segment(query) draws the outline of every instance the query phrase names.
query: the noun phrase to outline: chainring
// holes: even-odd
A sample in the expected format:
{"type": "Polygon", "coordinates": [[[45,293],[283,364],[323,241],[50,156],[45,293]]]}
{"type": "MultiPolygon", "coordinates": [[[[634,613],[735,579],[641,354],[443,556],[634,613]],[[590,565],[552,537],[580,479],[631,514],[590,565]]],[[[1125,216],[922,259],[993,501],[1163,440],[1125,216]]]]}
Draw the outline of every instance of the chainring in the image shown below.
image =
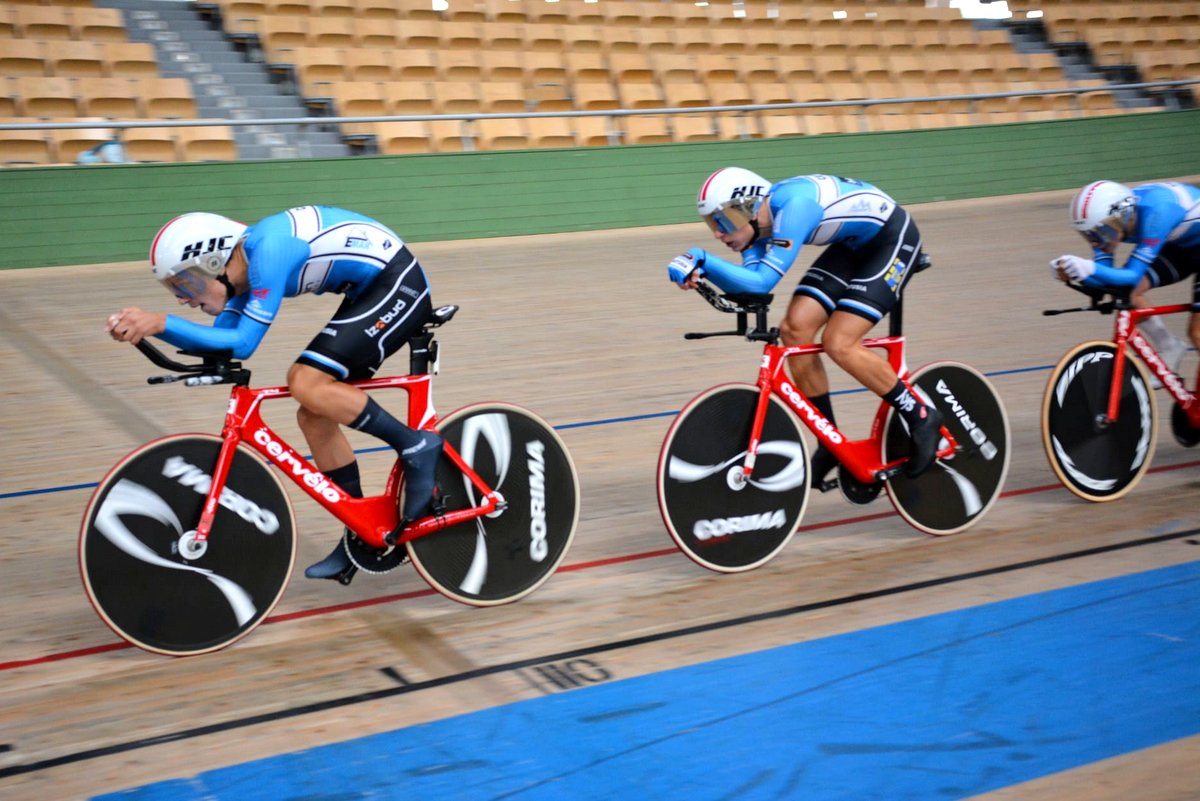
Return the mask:
{"type": "Polygon", "coordinates": [[[343,539],[343,547],[351,562],[360,570],[366,573],[377,575],[388,573],[409,560],[407,547],[403,545],[383,549],[372,546],[365,542],[351,531],[346,530],[343,539]]]}
{"type": "Polygon", "coordinates": [[[864,483],[860,481],[843,465],[838,465],[838,485],[845,499],[853,505],[867,505],[878,497],[883,487],[883,482],[864,483]]]}

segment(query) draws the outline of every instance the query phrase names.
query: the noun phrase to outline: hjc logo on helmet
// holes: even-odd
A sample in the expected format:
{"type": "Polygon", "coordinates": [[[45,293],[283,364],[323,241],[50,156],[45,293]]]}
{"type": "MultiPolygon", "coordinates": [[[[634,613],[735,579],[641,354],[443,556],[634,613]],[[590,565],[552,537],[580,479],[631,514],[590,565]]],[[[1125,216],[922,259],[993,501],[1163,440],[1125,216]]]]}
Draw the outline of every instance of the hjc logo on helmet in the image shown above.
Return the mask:
{"type": "Polygon", "coordinates": [[[730,200],[750,196],[755,196],[760,197],[765,195],[762,186],[753,186],[735,187],[730,196],[730,200]]]}
{"type": "Polygon", "coordinates": [[[185,247],[180,260],[185,260],[220,250],[230,249],[229,240],[234,237],[227,235],[225,236],[208,238],[207,242],[203,240],[189,245],[185,247]]]}

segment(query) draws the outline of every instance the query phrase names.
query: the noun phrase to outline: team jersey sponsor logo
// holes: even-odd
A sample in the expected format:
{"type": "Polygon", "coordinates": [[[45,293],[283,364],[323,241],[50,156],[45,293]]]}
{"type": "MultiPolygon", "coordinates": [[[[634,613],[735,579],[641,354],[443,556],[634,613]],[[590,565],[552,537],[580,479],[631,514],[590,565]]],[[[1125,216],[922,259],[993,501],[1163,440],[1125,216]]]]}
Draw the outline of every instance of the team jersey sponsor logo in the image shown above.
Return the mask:
{"type": "Polygon", "coordinates": [[[368,337],[373,338],[381,331],[385,329],[407,306],[407,301],[401,298],[397,300],[391,309],[380,317],[369,327],[363,330],[368,337]]]}

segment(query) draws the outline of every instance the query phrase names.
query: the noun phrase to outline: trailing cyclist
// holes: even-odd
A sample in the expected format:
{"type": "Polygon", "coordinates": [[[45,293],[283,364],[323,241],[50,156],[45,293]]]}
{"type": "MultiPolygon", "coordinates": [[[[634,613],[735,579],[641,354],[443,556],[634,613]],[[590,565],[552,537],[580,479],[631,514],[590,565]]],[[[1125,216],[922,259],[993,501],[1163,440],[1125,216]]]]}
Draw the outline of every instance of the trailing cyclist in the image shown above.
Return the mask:
{"type": "MultiPolygon", "coordinates": [[[[1113,181],[1103,180],[1090,183],[1078,192],[1071,203],[1071,224],[1093,248],[1093,260],[1065,254],[1049,262],[1053,275],[1060,280],[1097,288],[1130,291],[1129,301],[1138,309],[1151,305],[1144,295],[1149,289],[1174,283],[1193,275],[1193,308],[1188,331],[1193,346],[1200,348],[1200,188],[1177,182],[1150,183],[1131,188],[1113,181]],[[1114,265],[1115,250],[1121,242],[1133,243],[1134,247],[1122,268],[1114,265]]],[[[1141,322],[1140,326],[1173,372],[1187,348],[1186,342],[1170,333],[1159,316],[1141,322]]]]}
{"type": "MultiPolygon", "coordinates": [[[[851,376],[897,409],[913,441],[913,452],[904,472],[913,478],[932,466],[940,439],[941,414],[909,391],[889,364],[862,345],[863,338],[899,301],[904,286],[921,265],[921,235],[907,211],[880,189],[855,179],[816,174],[800,176],[772,183],[750,170],[729,166],[712,173],[699,188],[697,209],[717,240],[742,256],[738,265],[699,248],[691,248],[668,264],[668,277],[683,289],[694,288],[702,276],[727,293],[769,293],[794,263],[803,244],[827,245],[797,285],[780,327],[781,341],[788,346],[813,344],[822,326],[821,343],[831,359],[851,376]]],[[[831,424],[834,420],[827,375],[818,354],[791,356],[788,367],[797,386],[831,424]]],[[[838,464],[834,456],[822,445],[812,455],[811,485],[822,489],[826,475],[838,464]]]]}
{"type": "MultiPolygon", "coordinates": [[[[442,439],[432,432],[414,430],[393,417],[363,391],[344,382],[373,377],[383,361],[419,332],[432,311],[429,284],[416,258],[397,234],[377,221],[357,213],[332,207],[306,206],[280,212],[249,226],[216,214],[195,212],[179,216],[164,225],[152,242],[149,256],[154,276],[175,295],[180,305],[199,309],[216,318],[209,327],[176,316],[128,306],[108,318],[107,330],[115,340],[136,343],[151,335],[189,352],[227,351],[240,360],[253,355],[286,299],[305,293],[335,292],[345,296],[337,311],[291,365],[287,378],[289,390],[299,403],[297,418],[318,469],[353,497],[363,497],[358,461],[340,425],[346,425],[384,440],[398,452],[405,474],[404,522],[426,516],[432,503],[435,468],[442,450],[442,439]]],[[[354,569],[340,541],[331,554],[305,571],[307,577],[335,579],[354,569]]]]}

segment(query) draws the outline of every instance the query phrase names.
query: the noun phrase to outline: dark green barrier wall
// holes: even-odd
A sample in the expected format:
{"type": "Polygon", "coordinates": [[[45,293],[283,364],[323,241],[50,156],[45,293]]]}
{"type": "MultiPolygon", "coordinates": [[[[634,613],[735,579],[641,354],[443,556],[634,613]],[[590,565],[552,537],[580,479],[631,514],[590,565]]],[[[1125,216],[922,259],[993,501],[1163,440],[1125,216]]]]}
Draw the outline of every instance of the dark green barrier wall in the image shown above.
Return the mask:
{"type": "Polygon", "coordinates": [[[1069,188],[1101,177],[1127,181],[1200,174],[1200,110],[942,130],[776,139],[765,141],[294,161],[18,169],[0,170],[0,268],[107,262],[146,258],[150,236],[173,214],[207,209],[250,222],[287,207],[315,203],[344,206],[377,217],[412,242],[665,224],[694,220],[693,194],[704,177],[719,165],[739,164],[775,179],[811,172],[842,174],[874,182],[905,203],[1069,188]]]}

